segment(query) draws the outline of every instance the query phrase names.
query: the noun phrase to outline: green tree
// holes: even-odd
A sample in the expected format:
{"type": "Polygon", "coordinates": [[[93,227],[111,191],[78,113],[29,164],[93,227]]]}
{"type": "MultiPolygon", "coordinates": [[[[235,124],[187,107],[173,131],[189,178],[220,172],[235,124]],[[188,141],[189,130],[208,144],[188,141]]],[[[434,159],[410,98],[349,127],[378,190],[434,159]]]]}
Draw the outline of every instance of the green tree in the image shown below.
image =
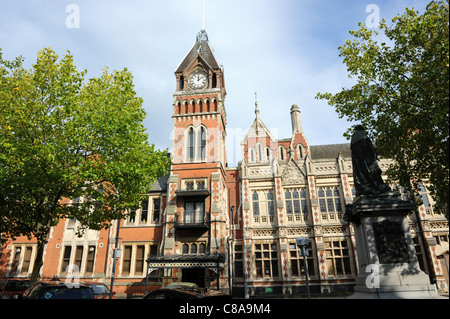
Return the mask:
{"type": "MultiPolygon", "coordinates": [[[[350,77],[356,79],[356,84],[335,94],[319,92],[315,98],[328,100],[329,105],[334,106],[340,117],[345,117],[350,121],[358,121],[362,123],[375,143],[378,151],[383,157],[394,159],[395,163],[388,171],[389,178],[398,182],[417,195],[420,183],[430,183],[429,189],[436,203],[435,209],[445,212],[448,219],[449,182],[449,8],[448,1],[431,1],[422,15],[412,9],[408,9],[401,15],[396,16],[389,25],[382,19],[379,32],[370,30],[360,23],[360,29],[349,33],[355,37],[339,48],[350,77]]],[[[350,128],[344,135],[350,136],[350,128]]]]}
{"type": "Polygon", "coordinates": [[[42,263],[42,255],[51,227],[57,225],[61,218],[75,218],[82,224],[77,233],[82,234],[85,229],[98,230],[109,227],[112,220],[124,218],[131,207],[135,208],[141,195],[146,192],[154,180],[167,173],[170,163],[167,152],[158,150],[148,142],[148,137],[142,123],[146,115],[142,105],[142,99],[136,96],[131,73],[125,69],[109,73],[106,68],[100,77],[85,80],[86,71],[77,71],[70,51],[60,60],[52,49],[47,48],[38,52],[37,61],[30,70],[24,68],[22,57],[11,61],[3,60],[0,50],[0,229],[2,240],[24,236],[37,239],[37,257],[33,268],[32,281],[36,280],[42,263]],[[75,200],[78,204],[74,205],[63,199],[75,200]]]}

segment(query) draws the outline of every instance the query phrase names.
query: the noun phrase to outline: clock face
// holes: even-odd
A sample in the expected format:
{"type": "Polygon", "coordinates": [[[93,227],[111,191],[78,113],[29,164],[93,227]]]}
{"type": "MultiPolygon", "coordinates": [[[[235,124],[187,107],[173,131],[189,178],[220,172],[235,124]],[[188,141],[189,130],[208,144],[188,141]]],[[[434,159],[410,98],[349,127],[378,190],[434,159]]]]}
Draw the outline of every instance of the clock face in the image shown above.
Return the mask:
{"type": "Polygon", "coordinates": [[[201,89],[206,87],[208,83],[208,81],[206,73],[202,72],[193,72],[188,78],[188,84],[190,88],[195,89],[201,89]]]}

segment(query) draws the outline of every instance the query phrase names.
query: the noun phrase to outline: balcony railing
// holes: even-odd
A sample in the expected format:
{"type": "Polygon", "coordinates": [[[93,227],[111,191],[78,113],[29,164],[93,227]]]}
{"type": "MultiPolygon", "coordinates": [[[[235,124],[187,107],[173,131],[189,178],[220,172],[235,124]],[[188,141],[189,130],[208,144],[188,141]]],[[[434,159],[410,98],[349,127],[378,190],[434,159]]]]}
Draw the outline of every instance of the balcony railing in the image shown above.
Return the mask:
{"type": "Polygon", "coordinates": [[[200,228],[209,229],[209,222],[210,224],[209,214],[206,213],[202,215],[189,216],[191,215],[183,215],[185,216],[176,215],[175,222],[174,224],[175,228],[200,228]]]}

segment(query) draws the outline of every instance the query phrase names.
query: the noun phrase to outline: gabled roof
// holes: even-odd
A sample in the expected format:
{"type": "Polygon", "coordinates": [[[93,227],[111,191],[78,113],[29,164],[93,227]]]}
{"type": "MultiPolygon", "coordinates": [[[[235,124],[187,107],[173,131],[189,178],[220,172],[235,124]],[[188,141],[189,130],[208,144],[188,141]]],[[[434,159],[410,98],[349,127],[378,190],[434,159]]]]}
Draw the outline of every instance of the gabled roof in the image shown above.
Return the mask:
{"type": "Polygon", "coordinates": [[[272,141],[276,141],[276,140],[269,130],[259,117],[257,115],[252,125],[249,129],[245,137],[243,142],[246,143],[249,138],[261,139],[262,138],[269,137],[272,141]]]}
{"type": "Polygon", "coordinates": [[[183,72],[190,65],[193,60],[200,56],[205,63],[213,70],[220,69],[220,67],[209,44],[207,35],[204,29],[197,36],[196,42],[195,44],[178,67],[175,72],[176,73],[183,72]]]}

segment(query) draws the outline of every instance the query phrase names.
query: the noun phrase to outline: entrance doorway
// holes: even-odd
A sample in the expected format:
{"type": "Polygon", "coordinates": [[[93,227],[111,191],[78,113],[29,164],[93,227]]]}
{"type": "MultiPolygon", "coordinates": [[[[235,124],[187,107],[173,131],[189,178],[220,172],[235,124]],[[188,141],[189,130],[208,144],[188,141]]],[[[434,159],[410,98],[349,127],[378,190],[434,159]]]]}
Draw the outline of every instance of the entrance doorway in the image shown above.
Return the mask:
{"type": "Polygon", "coordinates": [[[203,268],[184,268],[186,269],[182,269],[182,281],[185,282],[191,282],[197,284],[200,288],[205,288],[205,269],[203,268]]]}

